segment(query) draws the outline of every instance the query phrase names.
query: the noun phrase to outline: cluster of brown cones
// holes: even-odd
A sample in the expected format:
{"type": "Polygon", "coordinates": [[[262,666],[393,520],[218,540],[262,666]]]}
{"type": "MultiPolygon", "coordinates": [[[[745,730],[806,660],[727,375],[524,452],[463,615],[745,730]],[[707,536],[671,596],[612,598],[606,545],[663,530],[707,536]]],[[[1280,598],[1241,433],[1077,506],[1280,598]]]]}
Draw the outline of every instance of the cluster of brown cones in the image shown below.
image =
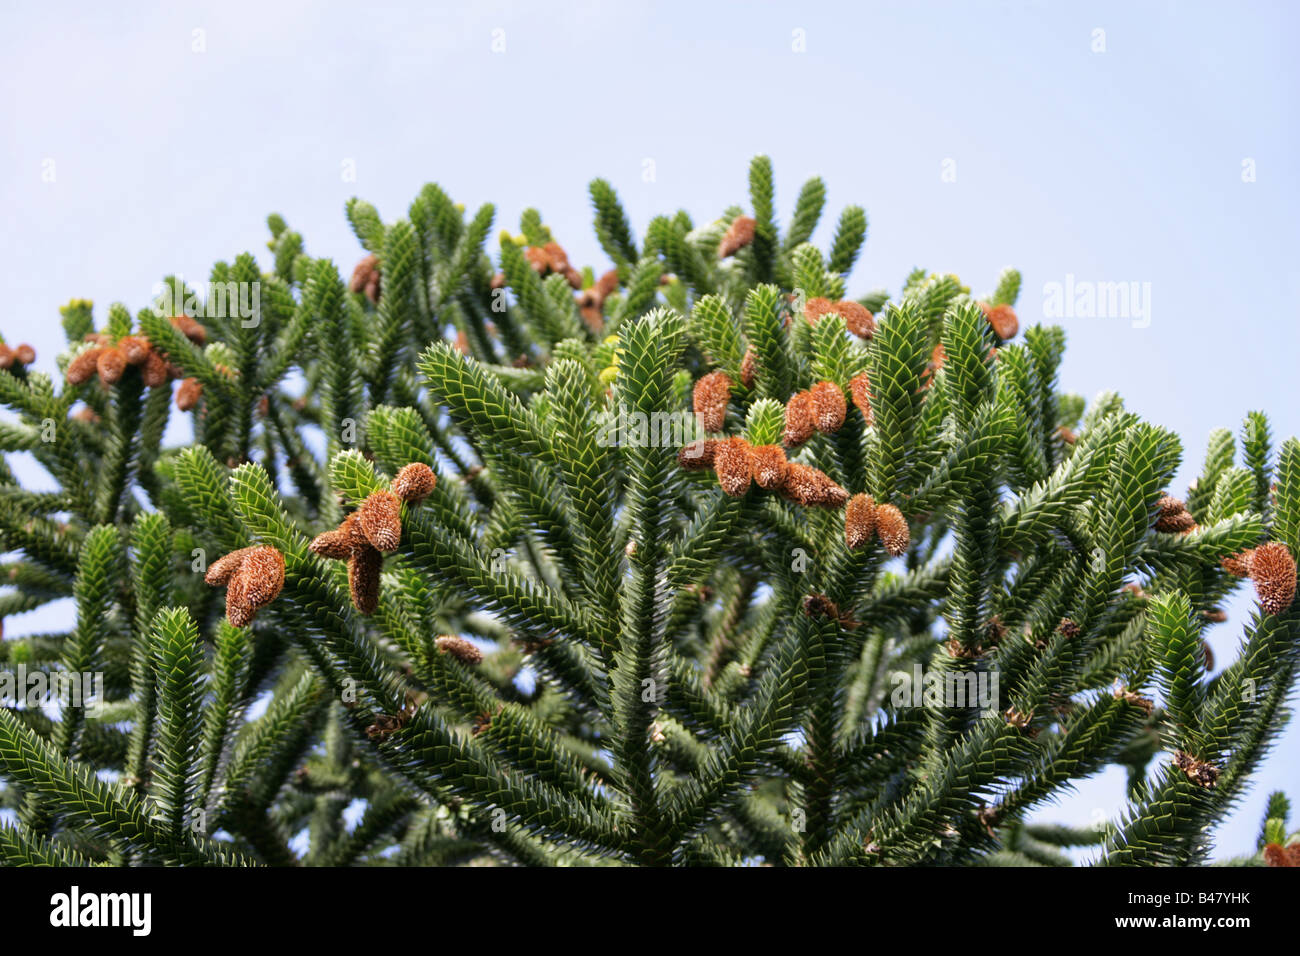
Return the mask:
{"type": "Polygon", "coordinates": [[[783,443],[788,447],[796,447],[808,441],[816,431],[830,435],[843,426],[847,412],[847,405],[843,391],[835,382],[821,381],[805,391],[798,392],[790,398],[786,405],[783,443]]]}
{"type": "Polygon", "coordinates": [[[765,490],[777,491],[785,498],[806,507],[841,507],[848,499],[848,493],[819,469],[786,459],[784,449],[779,445],[753,446],[742,436],[722,439],[699,439],[686,445],[678,452],[679,463],[683,469],[694,471],[712,468],[723,491],[734,498],[744,496],[753,484],[765,490]]]}
{"type": "Polygon", "coordinates": [[[1261,608],[1267,614],[1280,614],[1291,606],[1295,598],[1297,582],[1297,568],[1295,560],[1286,545],[1279,542],[1270,542],[1222,559],[1221,564],[1224,570],[1238,577],[1249,576],[1253,581],[1261,608]]]}
{"type": "Polygon", "coordinates": [[[232,626],[242,628],[251,623],[259,609],[269,604],[282,592],[285,576],[285,564],[283,556],[277,549],[267,546],[253,546],[231,552],[211,564],[205,575],[205,582],[212,586],[226,585],[227,589],[226,604],[227,619],[232,626]]]}
{"type": "Polygon", "coordinates": [[[898,508],[890,503],[877,504],[872,496],[860,492],[848,500],[845,515],[845,540],[847,548],[854,550],[867,546],[874,537],[878,537],[886,552],[895,558],[905,554],[910,544],[910,533],[908,523],[898,508]]]}
{"type": "MultiPolygon", "coordinates": [[[[181,370],[144,336],[128,335],[116,339],[103,333],[90,333],[85,337],[93,346],[79,353],[69,364],[64,375],[70,385],[81,385],[97,375],[104,386],[113,386],[119,382],[129,366],[139,366],[143,384],[150,388],[167,387],[171,380],[182,377],[181,370]]],[[[203,325],[191,316],[180,315],[171,317],[171,323],[192,342],[200,347],[206,344],[207,332],[203,325]]],[[[202,393],[202,387],[197,379],[185,378],[177,393],[177,405],[183,412],[193,409],[202,393]]]]}
{"type": "Polygon", "coordinates": [[[1005,304],[991,305],[985,302],[980,302],[979,305],[991,327],[1000,340],[1005,341],[1014,337],[1019,332],[1018,319],[1012,306],[1005,304]]]}
{"type": "Polygon", "coordinates": [[[720,242],[718,252],[719,258],[726,258],[732,256],[741,249],[751,244],[754,238],[757,224],[754,218],[742,215],[734,219],[720,242]]]}
{"type": "Polygon", "coordinates": [[[37,357],[32,345],[24,343],[13,347],[0,341],[0,368],[7,370],[16,367],[24,367],[32,365],[37,357]]]}
{"type": "Polygon", "coordinates": [[[848,331],[864,339],[871,339],[874,335],[876,326],[873,314],[866,307],[855,301],[849,300],[831,301],[823,297],[814,297],[807,300],[804,309],[804,316],[810,325],[815,326],[823,315],[835,312],[844,319],[848,331]]]}
{"type": "Polygon", "coordinates": [[[371,254],[360,260],[354,269],[349,285],[349,290],[354,293],[363,293],[371,303],[377,303],[381,293],[381,275],[379,259],[377,255],[371,254]]]}
{"type": "Polygon", "coordinates": [[[378,607],[383,554],[397,550],[402,535],[401,506],[403,502],[415,504],[427,497],[436,486],[436,476],[427,464],[413,463],[402,468],[392,482],[392,490],[378,490],[369,495],[356,510],[348,515],[337,529],[320,534],[308,545],[311,552],[326,558],[344,560],[348,563],[350,596],[357,611],[369,615],[378,607]]]}

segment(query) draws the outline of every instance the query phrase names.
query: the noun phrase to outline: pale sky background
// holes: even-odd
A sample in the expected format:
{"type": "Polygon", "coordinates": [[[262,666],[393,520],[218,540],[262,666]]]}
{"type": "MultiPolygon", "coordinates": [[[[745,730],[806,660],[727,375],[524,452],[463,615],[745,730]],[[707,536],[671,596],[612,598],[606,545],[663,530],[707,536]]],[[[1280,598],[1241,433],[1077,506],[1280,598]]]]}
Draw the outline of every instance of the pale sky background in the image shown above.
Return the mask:
{"type": "MultiPolygon", "coordinates": [[[[824,249],[841,206],[860,203],[870,216],[869,238],[849,286],[854,295],[882,285],[896,292],[911,267],[957,272],[977,293],[991,289],[1003,265],[1022,269],[1021,326],[1042,319],[1046,284],[1075,280],[1150,283],[1150,326],[1120,318],[1068,318],[1063,387],[1090,396],[1113,387],[1136,412],[1183,435],[1185,456],[1175,491],[1197,473],[1211,427],[1238,429],[1248,409],[1268,410],[1277,439],[1300,432],[1296,403],[1297,303],[1300,299],[1296,7],[1285,3],[793,3],[277,3],[4,3],[0,8],[0,45],[7,78],[1,97],[0,185],[6,222],[0,252],[10,305],[0,325],[8,342],[31,341],[48,371],[63,343],[57,307],[73,297],[93,298],[100,323],[114,300],[139,310],[165,273],[205,281],[212,262],[251,250],[267,266],[265,214],[277,210],[306,238],[307,250],[349,268],[361,254],[342,213],[348,196],[370,199],[388,221],[403,215],[423,182],[436,181],[467,207],[496,202],[497,226],[516,230],[520,210],[534,204],[577,263],[606,266],[592,231],[586,183],[601,175],[616,185],[640,235],[651,215],[686,208],[699,223],[746,199],[746,163],[756,152],[772,155],[783,222],[804,179],[819,173],[829,186],[828,211],[815,238],[824,249]]],[[[1267,791],[1283,787],[1300,800],[1300,731],[1293,726],[1219,836],[1219,856],[1252,850],[1267,791]]],[[[1038,816],[1080,822],[1122,805],[1121,773],[1086,781],[1075,796],[1038,816]]],[[[1243,591],[1210,639],[1221,662],[1232,657],[1251,598],[1243,591]]],[[[55,620],[45,610],[6,621],[9,636],[50,629],[55,620]]]]}

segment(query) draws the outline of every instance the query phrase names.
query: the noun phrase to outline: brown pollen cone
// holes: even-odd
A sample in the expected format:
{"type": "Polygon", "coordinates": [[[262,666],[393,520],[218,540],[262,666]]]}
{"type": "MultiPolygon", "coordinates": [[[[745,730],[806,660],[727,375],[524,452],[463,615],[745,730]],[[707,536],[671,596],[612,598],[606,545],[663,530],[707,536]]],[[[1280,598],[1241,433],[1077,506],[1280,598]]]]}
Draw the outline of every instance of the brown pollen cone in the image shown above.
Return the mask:
{"type": "Polygon", "coordinates": [[[845,540],[847,547],[851,550],[863,547],[869,543],[874,533],[876,524],[876,507],[873,497],[867,494],[859,493],[850,498],[847,504],[845,514],[845,540]]]}
{"type": "Polygon", "coordinates": [[[726,494],[735,497],[746,495],[751,483],[751,474],[749,458],[750,445],[744,438],[734,437],[720,440],[715,444],[713,465],[719,485],[726,494]]]}
{"type": "Polygon", "coordinates": [[[850,381],[850,390],[853,402],[863,415],[865,422],[869,427],[874,423],[870,401],[870,384],[867,371],[854,376],[850,381]]]}
{"type": "Polygon", "coordinates": [[[741,372],[742,383],[746,389],[752,389],[756,383],[758,371],[758,367],[757,356],[753,348],[749,347],[746,351],[743,358],[741,372]]]}
{"type": "Polygon", "coordinates": [[[821,317],[836,310],[834,304],[829,300],[821,296],[808,299],[804,307],[804,316],[809,325],[816,326],[821,317]]]}
{"type": "Polygon", "coordinates": [[[712,468],[718,439],[704,439],[693,440],[678,451],[678,462],[680,467],[688,471],[697,471],[712,468]]]}
{"type": "Polygon", "coordinates": [[[765,445],[751,448],[749,452],[751,475],[755,484],[766,490],[777,489],[783,484],[788,470],[788,463],[783,447],[779,445],[765,445]]]}
{"type": "Polygon", "coordinates": [[[337,529],[317,535],[309,545],[309,551],[326,558],[346,560],[358,549],[370,546],[358,524],[356,511],[347,516],[337,529]]]}
{"type": "Polygon", "coordinates": [[[348,574],[350,595],[355,608],[363,614],[369,615],[374,612],[378,605],[382,567],[382,554],[368,545],[355,550],[348,558],[348,574]]]}
{"type": "Polygon", "coordinates": [[[82,352],[72,359],[66,370],[66,381],[72,385],[79,385],[84,383],[96,374],[99,355],[105,350],[101,347],[94,347],[82,352]]]}
{"type": "Polygon", "coordinates": [[[826,507],[837,508],[843,506],[849,497],[847,491],[833,481],[825,473],[814,467],[795,462],[789,462],[785,481],[781,488],[781,493],[785,498],[807,507],[826,507]]]}
{"type": "Polygon", "coordinates": [[[99,377],[104,384],[113,385],[120,381],[127,365],[125,357],[118,348],[107,348],[99,353],[96,364],[99,377]]]}
{"type": "Polygon", "coordinates": [[[361,259],[356,266],[349,283],[349,291],[356,293],[363,293],[372,303],[376,303],[379,299],[381,287],[381,276],[378,255],[371,254],[361,259]]]}
{"type": "Polygon", "coordinates": [[[876,531],[887,553],[895,557],[905,554],[910,544],[910,533],[907,522],[897,507],[891,504],[881,504],[876,509],[876,531]]]}
{"type": "Polygon", "coordinates": [[[479,648],[467,639],[457,636],[443,635],[435,638],[435,645],[440,653],[449,654],[467,665],[476,665],[482,661],[483,655],[479,648]]]}
{"type": "Polygon", "coordinates": [[[802,444],[808,440],[816,430],[811,396],[809,392],[803,391],[795,394],[787,401],[785,412],[785,423],[783,442],[787,447],[794,447],[802,444]]]}
{"type": "Polygon", "coordinates": [[[814,423],[817,429],[824,433],[833,433],[843,425],[847,411],[847,406],[843,392],[838,384],[828,381],[822,381],[815,384],[809,391],[814,423]]]}
{"type": "Polygon", "coordinates": [[[1256,548],[1250,562],[1250,576],[1253,580],[1261,608],[1268,614],[1280,614],[1289,608],[1294,601],[1296,590],[1296,563],[1288,548],[1280,542],[1269,542],[1256,548]]]}
{"type": "Polygon", "coordinates": [[[122,352],[128,364],[139,366],[144,364],[147,360],[151,351],[149,340],[139,336],[124,336],[116,345],[122,352]]]}
{"type": "Polygon", "coordinates": [[[987,320],[999,338],[1004,341],[1013,338],[1018,332],[1018,320],[1014,309],[1008,304],[989,305],[985,303],[979,303],[987,320]]]}
{"type": "Polygon", "coordinates": [[[368,496],[361,504],[357,512],[359,527],[370,545],[380,552],[394,552],[399,546],[402,530],[400,518],[400,499],[390,491],[380,490],[368,496]]]}
{"type": "Polygon", "coordinates": [[[1249,575],[1251,562],[1254,549],[1247,549],[1235,555],[1225,556],[1220,563],[1223,570],[1237,577],[1245,577],[1249,575]]]}
{"type": "Polygon", "coordinates": [[[285,575],[285,564],[283,556],[277,549],[267,546],[252,548],[242,562],[231,581],[243,577],[242,589],[248,603],[256,610],[272,602],[282,591],[285,575]]]}
{"type": "Polygon", "coordinates": [[[1167,533],[1185,533],[1197,527],[1194,518],[1186,509],[1183,501],[1168,495],[1163,495],[1158,502],[1158,513],[1153,527],[1157,531],[1167,533]]]}
{"type": "Polygon", "coordinates": [[[202,385],[196,378],[185,378],[176,392],[176,404],[178,409],[182,411],[190,411],[196,406],[202,394],[202,385]]]}
{"type": "Polygon", "coordinates": [[[735,218],[730,225],[719,245],[719,258],[725,258],[733,255],[738,251],[752,243],[756,229],[756,219],[742,215],[735,218]]]}
{"type": "MultiPolygon", "coordinates": [[[[244,627],[253,620],[258,610],[270,603],[280,594],[284,583],[285,568],[283,556],[275,548],[263,546],[244,549],[226,557],[242,556],[234,573],[228,577],[226,602],[227,618],[233,627],[244,627]]],[[[221,565],[220,560],[210,567],[208,576],[221,565]]]]}
{"type": "Polygon", "coordinates": [[[170,379],[170,371],[167,361],[157,351],[151,350],[142,367],[141,373],[142,381],[147,387],[156,388],[167,384],[170,379]]]}
{"type": "Polygon", "coordinates": [[[724,371],[716,370],[701,377],[695,384],[693,392],[693,408],[702,426],[706,432],[720,432],[724,426],[732,383],[730,378],[724,371]]]}
{"type": "Polygon", "coordinates": [[[873,314],[863,304],[850,300],[841,300],[835,304],[834,310],[844,318],[848,331],[857,336],[864,339],[872,339],[876,328],[873,314]]]}
{"type": "Polygon", "coordinates": [[[13,366],[17,359],[16,352],[7,344],[0,341],[0,368],[7,369],[13,366]]]}
{"type": "Polygon", "coordinates": [[[253,551],[255,547],[246,547],[232,552],[218,559],[208,566],[204,580],[208,585],[217,586],[227,583],[239,568],[247,555],[253,551]]]}
{"type": "Polygon", "coordinates": [[[195,345],[202,346],[206,344],[207,333],[204,326],[191,316],[185,315],[177,315],[170,318],[172,325],[195,345]]]}
{"type": "Polygon", "coordinates": [[[598,308],[602,306],[605,299],[619,288],[619,275],[617,269],[611,269],[602,274],[595,282],[592,288],[595,299],[595,303],[598,308]]]}
{"type": "Polygon", "coordinates": [[[411,503],[418,503],[428,497],[436,486],[436,475],[427,464],[415,462],[402,467],[394,479],[392,485],[393,492],[402,500],[411,503]]]}
{"type": "Polygon", "coordinates": [[[33,364],[36,359],[36,354],[34,349],[30,344],[22,343],[13,350],[14,359],[19,364],[25,366],[33,364]]]}

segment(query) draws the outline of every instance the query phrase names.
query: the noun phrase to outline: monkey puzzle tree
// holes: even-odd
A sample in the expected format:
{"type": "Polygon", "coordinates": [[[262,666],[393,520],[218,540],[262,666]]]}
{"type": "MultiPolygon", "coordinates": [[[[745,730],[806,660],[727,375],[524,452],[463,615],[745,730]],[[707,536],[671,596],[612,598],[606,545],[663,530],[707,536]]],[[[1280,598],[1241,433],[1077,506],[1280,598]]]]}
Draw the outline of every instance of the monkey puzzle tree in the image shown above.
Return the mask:
{"type": "MultiPolygon", "coordinates": [[[[0,854],[11,863],[320,864],[910,864],[1069,863],[1058,846],[1089,846],[1104,864],[1187,864],[1206,860],[1212,827],[1241,793],[1282,723],[1297,661],[1294,554],[1300,545],[1300,445],[1292,438],[1275,454],[1263,413],[1249,414],[1238,443],[1220,429],[1184,501],[1167,493],[1182,453],[1178,439],[1105,393],[1089,404],[1056,388],[1065,335],[1058,327],[1018,328],[1014,270],[981,298],[951,275],[914,271],[899,291],[848,298],[847,281],[867,232],[862,209],[844,210],[825,254],[809,241],[825,206],[822,180],[805,183],[785,231],[777,228],[770,163],[761,156],[750,167],[750,206],[697,226],[685,212],[653,218],[639,243],[611,186],[592,182],[596,235],[613,268],[577,270],[535,209],[487,256],[494,207],[467,214],[432,184],[395,223],[354,199],[347,215],[367,254],[349,281],[274,215],[268,273],[248,254],[215,266],[207,291],[168,279],[164,307],[110,309],[101,329],[84,301],[62,310],[69,345],[56,383],[22,347],[0,353],[1,449],[35,456],[57,490],[29,491],[6,465],[0,477],[0,533],[9,556],[5,616],[71,597],[77,617],[67,630],[0,642],[10,672],[100,675],[93,694],[66,687],[45,707],[11,696],[0,711],[0,773],[12,819],[0,829],[0,854]],[[1080,830],[1026,822],[1030,812],[1108,764],[1128,769],[1128,806],[1105,826],[1080,830]],[[1241,577],[1250,577],[1260,599],[1235,660],[1216,671],[1202,636],[1241,577]],[[191,417],[193,444],[164,445],[169,418],[191,417]]],[[[1258,860],[1287,860],[1284,805],[1274,800],[1258,860]]]]}

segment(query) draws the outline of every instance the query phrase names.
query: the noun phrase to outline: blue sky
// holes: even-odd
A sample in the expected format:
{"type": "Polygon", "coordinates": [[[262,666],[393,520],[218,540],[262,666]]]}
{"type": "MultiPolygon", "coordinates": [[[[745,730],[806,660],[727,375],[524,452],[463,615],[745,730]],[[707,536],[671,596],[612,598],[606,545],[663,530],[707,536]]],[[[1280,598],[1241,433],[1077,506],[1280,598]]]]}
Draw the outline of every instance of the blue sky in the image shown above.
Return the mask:
{"type": "MultiPolygon", "coordinates": [[[[614,182],[640,231],[651,215],[685,207],[699,222],[746,198],[746,161],[759,151],[772,155],[784,217],[805,178],[821,174],[829,187],[828,219],[815,237],[824,246],[841,205],[863,204],[871,230],[849,290],[896,289],[913,266],[958,273],[976,292],[990,289],[1003,265],[1022,269],[1021,323],[1041,320],[1049,282],[1149,282],[1149,323],[1114,317],[1060,319],[1070,338],[1062,386],[1085,395],[1116,389],[1134,411],[1183,435],[1185,456],[1176,490],[1196,473],[1211,427],[1238,428],[1248,409],[1267,409],[1277,437],[1300,433],[1295,380],[1300,292],[1300,196],[1295,7],[1284,3],[718,3],[396,4],[223,3],[7,5],[0,17],[0,47],[10,80],[0,94],[0,188],[9,225],[0,235],[0,255],[11,304],[0,325],[8,342],[31,341],[48,370],[62,342],[57,307],[74,296],[141,308],[164,273],[204,280],[213,261],[251,250],[265,259],[265,214],[279,210],[306,238],[308,251],[350,266],[360,253],[341,212],[352,194],[373,201],[387,220],[401,216],[424,182],[436,181],[467,206],[496,202],[499,226],[516,227],[521,209],[535,204],[576,262],[605,266],[591,230],[586,183],[598,174],[614,182]]],[[[1300,798],[1300,730],[1292,729],[1220,836],[1223,853],[1251,847],[1267,790],[1282,787],[1300,798]]],[[[1119,774],[1086,783],[1076,797],[1046,815],[1082,821],[1121,804],[1119,774]]],[[[1251,601],[1243,594],[1210,639],[1221,660],[1230,658],[1251,601]]],[[[40,612],[7,622],[11,635],[48,628],[40,612]]]]}

